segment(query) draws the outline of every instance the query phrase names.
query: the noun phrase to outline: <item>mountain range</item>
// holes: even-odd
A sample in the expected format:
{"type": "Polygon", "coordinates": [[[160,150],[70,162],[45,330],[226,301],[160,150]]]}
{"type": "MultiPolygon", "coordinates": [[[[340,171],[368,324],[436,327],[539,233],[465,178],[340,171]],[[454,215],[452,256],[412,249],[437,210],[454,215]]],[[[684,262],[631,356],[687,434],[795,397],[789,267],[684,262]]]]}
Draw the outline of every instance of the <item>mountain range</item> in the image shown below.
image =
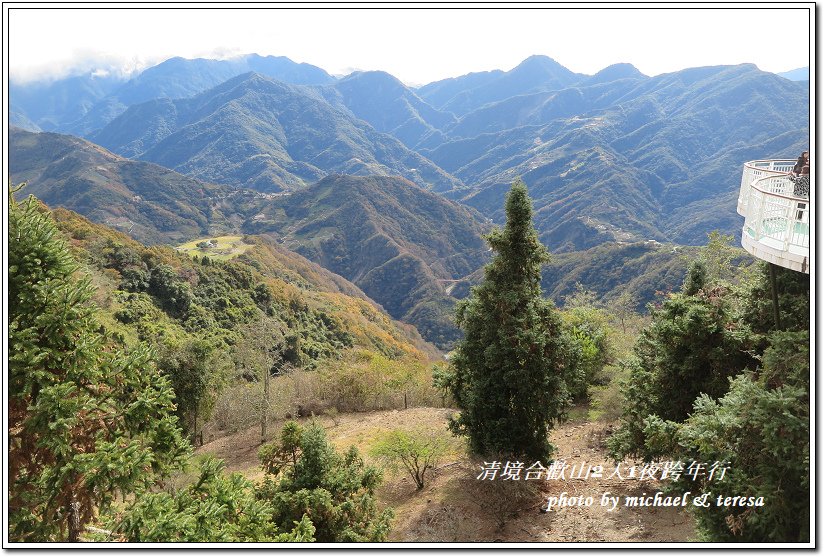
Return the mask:
{"type": "Polygon", "coordinates": [[[450,346],[460,335],[452,317],[455,298],[449,294],[454,285],[485,262],[489,253],[481,235],[490,228],[489,221],[472,209],[449,200],[400,177],[331,175],[290,195],[266,194],[199,181],[153,163],[123,158],[85,140],[72,136],[46,132],[34,133],[12,128],[10,156],[13,183],[28,182],[26,190],[52,206],[64,207],[151,244],[178,244],[192,239],[234,232],[266,235],[276,240],[279,249],[300,254],[354,283],[395,318],[415,325],[427,339],[442,348],[450,346]]]}
{"type": "MultiPolygon", "coordinates": [[[[591,76],[573,73],[546,56],[532,56],[511,70],[471,74],[411,89],[386,72],[358,72],[337,80],[321,70],[279,58],[250,56],[239,62],[173,59],[147,71],[120,87],[119,99],[141,99],[154,93],[155,99],[135,104],[86,137],[122,156],[154,162],[205,181],[268,192],[297,190],[329,174],[398,175],[471,206],[501,224],[503,195],[515,176],[521,175],[532,189],[541,239],[556,251],[586,249],[602,242],[651,239],[691,244],[701,243],[710,228],[738,235],[738,218],[733,204],[742,161],[760,158],[794,158],[809,145],[809,82],[794,82],[748,65],[695,68],[648,78],[630,64],[615,64],[591,76]],[[258,73],[241,74],[188,98],[181,97],[243,68],[264,69],[281,80],[258,73]]],[[[12,90],[12,108],[22,114],[24,106],[12,90]]]]}
{"type": "Polygon", "coordinates": [[[406,147],[396,138],[376,131],[373,127],[326,102],[315,89],[279,82],[255,73],[241,75],[194,97],[173,100],[164,98],[133,105],[101,130],[91,135],[90,139],[118,154],[156,163],[200,179],[270,192],[298,189],[332,172],[356,175],[399,175],[437,191],[453,189],[459,182],[428,160],[406,147]]]}
{"type": "Polygon", "coordinates": [[[171,59],[125,82],[97,75],[10,89],[10,122],[33,131],[49,129],[76,136],[12,131],[10,145],[12,178],[28,180],[48,204],[67,206],[97,221],[125,227],[144,242],[174,242],[230,231],[269,234],[288,247],[355,283],[396,318],[415,324],[427,339],[447,347],[458,335],[450,314],[454,300],[466,294],[486,256],[481,235],[504,220],[503,199],[512,181],[520,175],[529,186],[539,238],[557,255],[559,264],[545,274],[544,288],[560,298],[573,287],[575,274],[605,297],[611,296],[580,263],[604,261],[623,284],[643,284],[643,300],[678,283],[673,244],[703,245],[710,230],[739,235],[741,223],[734,209],[742,163],[756,158],[794,158],[809,147],[809,84],[762,71],[750,64],[696,68],[649,77],[630,64],[614,64],[593,75],[576,74],[546,56],[532,56],[511,70],[473,73],[412,89],[384,71],[357,72],[338,80],[320,69],[281,58],[252,55],[233,61],[171,59]],[[657,284],[649,270],[663,270],[657,284]],[[622,258],[633,277],[620,270],[622,258]]]}
{"type": "Polygon", "coordinates": [[[20,84],[10,83],[10,93],[18,115],[29,122],[28,126],[13,118],[11,124],[33,131],[60,131],[76,135],[85,136],[102,127],[134,104],[160,98],[184,98],[201,92],[240,74],[254,72],[288,83],[301,84],[321,84],[333,82],[334,78],[318,67],[303,63],[296,63],[285,57],[250,55],[226,60],[172,58],[149,68],[127,80],[106,73],[94,72],[61,80],[20,84]]]}
{"type": "Polygon", "coordinates": [[[501,223],[504,193],[515,176],[521,176],[529,186],[537,211],[536,225],[544,242],[555,250],[584,249],[606,240],[651,239],[690,244],[702,243],[708,230],[717,228],[726,233],[737,233],[740,226],[734,203],[743,161],[764,158],[795,158],[809,142],[809,95],[805,86],[758,70],[754,65],[699,68],[648,78],[628,67],[615,68],[618,80],[602,82],[596,74],[589,83],[551,92],[517,96],[476,110],[442,133],[450,140],[420,152],[471,187],[452,195],[501,223]]]}

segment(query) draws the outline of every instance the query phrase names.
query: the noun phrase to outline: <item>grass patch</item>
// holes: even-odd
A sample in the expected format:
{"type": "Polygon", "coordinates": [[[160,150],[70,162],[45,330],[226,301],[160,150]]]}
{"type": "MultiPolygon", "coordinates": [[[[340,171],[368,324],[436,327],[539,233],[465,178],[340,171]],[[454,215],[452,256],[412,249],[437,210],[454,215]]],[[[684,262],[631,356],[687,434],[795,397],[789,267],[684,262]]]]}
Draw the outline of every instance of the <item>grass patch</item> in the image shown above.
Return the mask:
{"type": "Polygon", "coordinates": [[[244,243],[241,236],[217,236],[213,237],[197,239],[181,245],[176,248],[180,252],[192,256],[196,255],[200,257],[207,256],[211,259],[222,261],[226,261],[235,257],[243,253],[253,245],[244,243]]]}

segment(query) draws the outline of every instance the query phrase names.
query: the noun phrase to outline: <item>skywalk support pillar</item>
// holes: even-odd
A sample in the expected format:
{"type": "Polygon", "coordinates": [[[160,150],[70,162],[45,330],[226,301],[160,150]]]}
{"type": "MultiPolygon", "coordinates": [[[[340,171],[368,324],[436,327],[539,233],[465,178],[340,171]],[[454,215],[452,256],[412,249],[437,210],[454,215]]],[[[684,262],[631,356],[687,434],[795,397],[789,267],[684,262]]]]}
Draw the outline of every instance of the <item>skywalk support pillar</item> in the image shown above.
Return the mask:
{"type": "Polygon", "coordinates": [[[776,329],[781,329],[780,321],[780,317],[778,297],[776,277],[775,264],[769,262],[769,271],[772,294],[773,308],[774,320],[776,329]]]}

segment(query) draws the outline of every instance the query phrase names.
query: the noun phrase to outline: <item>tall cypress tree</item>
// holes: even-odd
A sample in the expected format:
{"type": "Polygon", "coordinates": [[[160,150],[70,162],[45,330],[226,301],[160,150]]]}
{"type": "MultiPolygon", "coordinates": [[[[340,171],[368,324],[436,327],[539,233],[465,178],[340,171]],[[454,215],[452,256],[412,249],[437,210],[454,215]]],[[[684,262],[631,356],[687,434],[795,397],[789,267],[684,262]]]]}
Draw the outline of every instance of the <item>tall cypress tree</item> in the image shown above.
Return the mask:
{"type": "Polygon", "coordinates": [[[107,344],[99,329],[90,300],[93,290],[88,277],[81,275],[52,219],[33,197],[18,205],[10,192],[8,253],[9,269],[9,364],[8,397],[9,446],[8,458],[9,482],[8,518],[9,539],[16,542],[78,541],[85,525],[118,494],[129,493],[154,485],[156,475],[180,464],[189,447],[182,439],[173,410],[173,392],[166,378],[157,371],[146,348],[124,353],[107,344]]]}
{"type": "Polygon", "coordinates": [[[461,411],[459,417],[450,421],[450,429],[456,434],[468,436],[473,452],[483,456],[523,457],[547,461],[553,449],[548,440],[549,427],[562,416],[569,398],[564,375],[564,348],[559,317],[552,303],[541,295],[541,267],[549,260],[549,254],[538,238],[532,222],[532,206],[525,183],[518,178],[513,184],[506,200],[507,223],[503,229],[495,229],[486,238],[496,255],[484,270],[484,281],[472,290],[472,295],[457,306],[457,322],[466,335],[452,355],[450,370],[440,382],[452,395],[461,411]]]}

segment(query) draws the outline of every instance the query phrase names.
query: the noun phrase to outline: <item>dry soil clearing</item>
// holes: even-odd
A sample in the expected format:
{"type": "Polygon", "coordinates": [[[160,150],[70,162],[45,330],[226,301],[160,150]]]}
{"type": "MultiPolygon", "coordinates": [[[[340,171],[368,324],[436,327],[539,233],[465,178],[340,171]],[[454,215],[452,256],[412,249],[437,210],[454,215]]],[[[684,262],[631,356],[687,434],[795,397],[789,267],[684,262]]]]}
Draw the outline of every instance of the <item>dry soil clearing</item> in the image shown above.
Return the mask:
{"type": "Polygon", "coordinates": [[[213,259],[221,261],[226,261],[235,257],[245,252],[252,245],[242,242],[242,236],[217,236],[215,237],[198,239],[181,245],[175,248],[180,252],[190,255],[207,256],[213,259]],[[210,242],[209,247],[200,247],[197,245],[204,242],[210,242]]]}
{"type": "MultiPolygon", "coordinates": [[[[627,507],[620,503],[612,512],[600,504],[602,493],[607,492],[624,500],[624,496],[652,495],[661,488],[660,483],[648,480],[612,477],[615,467],[606,455],[603,443],[609,424],[580,421],[562,425],[552,432],[552,441],[557,447],[556,461],[564,460],[571,465],[600,464],[604,466],[603,478],[596,479],[559,479],[553,480],[485,481],[476,479],[482,470],[481,464],[470,461],[456,441],[453,451],[427,479],[427,487],[417,492],[411,479],[399,473],[388,472],[378,495],[380,505],[394,508],[395,516],[390,541],[401,542],[687,542],[694,538],[692,520],[684,510],[666,507],[627,507]],[[564,493],[569,497],[593,497],[592,506],[569,506],[546,511],[548,497],[559,497],[564,493]]],[[[382,430],[394,428],[403,429],[430,428],[445,431],[449,409],[413,408],[407,410],[358,413],[319,418],[333,443],[341,450],[355,444],[365,455],[382,430]]],[[[198,454],[211,454],[226,460],[227,470],[240,472],[255,481],[263,476],[258,465],[259,427],[217,439],[199,448],[198,454]]],[[[277,433],[279,423],[270,429],[277,433]]],[[[633,463],[624,463],[626,469],[633,463]]]]}

